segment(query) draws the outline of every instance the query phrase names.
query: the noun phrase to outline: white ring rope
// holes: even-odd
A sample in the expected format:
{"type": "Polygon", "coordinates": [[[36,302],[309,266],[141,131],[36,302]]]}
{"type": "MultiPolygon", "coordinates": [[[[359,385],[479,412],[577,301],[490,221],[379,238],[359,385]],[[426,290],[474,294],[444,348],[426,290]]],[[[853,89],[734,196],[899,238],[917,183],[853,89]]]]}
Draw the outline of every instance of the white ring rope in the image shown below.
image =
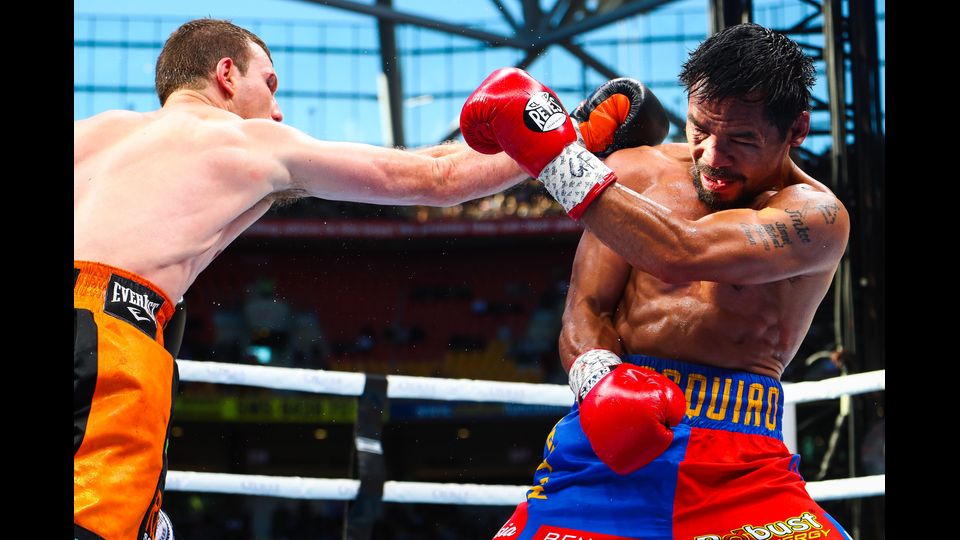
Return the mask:
{"type": "MultiPolygon", "coordinates": [[[[181,380],[250,386],[359,397],[363,391],[365,375],[360,373],[231,364],[177,359],[181,380]]],[[[573,393],[567,385],[523,383],[388,375],[388,398],[512,403],[569,406],[573,400],[573,393]]],[[[177,471],[168,471],[165,489],[172,491],[209,492],[270,496],[299,499],[352,500],[357,496],[359,480],[246,475],[177,471]]],[[[434,483],[385,481],[382,501],[387,502],[486,505],[515,505],[522,501],[529,486],[434,483]]],[[[885,369],[818,381],[783,384],[785,405],[833,399],[843,396],[885,390],[885,369]]],[[[812,498],[819,501],[883,495],[885,491],[885,474],[865,477],[821,481],[805,484],[812,498]]]]}
{"type": "Polygon", "coordinates": [[[300,499],[339,500],[351,500],[356,497],[359,487],[359,481],[350,479],[307,478],[297,477],[284,477],[177,471],[168,471],[164,490],[196,492],[210,492],[280,497],[300,499]]]}
{"type": "MultiPolygon", "coordinates": [[[[359,373],[233,364],[178,359],[180,380],[251,386],[350,396],[362,395],[365,374],[359,373]]],[[[571,406],[574,394],[567,385],[506,382],[466,379],[450,379],[396,375],[388,375],[388,397],[394,399],[425,399],[447,401],[469,401],[571,406]]],[[[885,390],[885,369],[811,382],[784,383],[785,404],[834,399],[840,396],[885,390]]]]}
{"type": "MultiPolygon", "coordinates": [[[[354,500],[359,490],[360,481],[348,479],[306,478],[175,471],[168,471],[165,489],[169,491],[207,492],[268,496],[301,499],[334,500],[354,500]]],[[[522,500],[529,486],[515,485],[491,485],[386,481],[384,485],[383,502],[489,505],[515,505],[522,500]]]]}
{"type": "MultiPolygon", "coordinates": [[[[221,363],[177,359],[181,381],[218,383],[351,396],[359,396],[363,393],[365,374],[359,373],[221,363]]],[[[395,375],[387,375],[388,385],[388,397],[394,399],[425,399],[453,401],[495,402],[571,406],[574,393],[565,385],[489,381],[466,379],[449,379],[395,375]]]]}
{"type": "Polygon", "coordinates": [[[177,359],[180,381],[188,381],[251,386],[326,394],[357,396],[362,394],[366,375],[359,373],[233,364],[215,362],[195,361],[177,359]]]}
{"type": "Polygon", "coordinates": [[[785,404],[819,401],[835,399],[845,395],[853,395],[885,390],[885,370],[879,370],[815,381],[783,384],[785,404]]]}
{"type": "MultiPolygon", "coordinates": [[[[168,471],[165,489],[171,491],[210,492],[268,496],[301,499],[334,500],[354,500],[359,490],[359,480],[291,477],[174,471],[168,471]]],[[[383,502],[488,505],[515,505],[522,501],[529,486],[517,485],[491,485],[386,481],[384,485],[383,502]]]]}
{"type": "Polygon", "coordinates": [[[885,494],[885,474],[853,478],[827,480],[816,482],[807,483],[806,488],[811,497],[815,500],[820,501],[844,499],[860,497],[881,496],[885,494]]]}
{"type": "MultiPolygon", "coordinates": [[[[168,471],[165,489],[171,491],[209,492],[268,496],[299,499],[336,500],[351,500],[355,498],[359,488],[359,480],[291,477],[174,471],[168,471]]],[[[479,505],[515,505],[523,501],[530,486],[522,485],[493,485],[386,481],[384,485],[383,502],[479,505]]],[[[885,474],[863,477],[806,483],[806,489],[813,499],[820,501],[884,495],[885,491],[885,474]]]]}

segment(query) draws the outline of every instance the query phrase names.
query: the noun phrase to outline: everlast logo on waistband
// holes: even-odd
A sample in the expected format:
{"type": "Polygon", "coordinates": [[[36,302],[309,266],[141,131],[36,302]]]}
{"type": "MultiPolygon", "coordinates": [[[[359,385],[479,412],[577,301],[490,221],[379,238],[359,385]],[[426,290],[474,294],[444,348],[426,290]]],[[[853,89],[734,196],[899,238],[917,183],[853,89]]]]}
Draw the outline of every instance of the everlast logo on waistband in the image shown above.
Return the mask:
{"type": "Polygon", "coordinates": [[[133,281],[117,275],[111,275],[106,294],[104,306],[104,312],[108,313],[133,325],[148,335],[151,339],[155,339],[157,331],[156,310],[160,308],[164,301],[160,296],[145,286],[133,281]]]}
{"type": "Polygon", "coordinates": [[[524,122],[527,128],[533,131],[544,132],[548,132],[558,128],[565,123],[567,116],[559,102],[553,96],[546,92],[535,92],[529,99],[525,106],[524,122]]]}

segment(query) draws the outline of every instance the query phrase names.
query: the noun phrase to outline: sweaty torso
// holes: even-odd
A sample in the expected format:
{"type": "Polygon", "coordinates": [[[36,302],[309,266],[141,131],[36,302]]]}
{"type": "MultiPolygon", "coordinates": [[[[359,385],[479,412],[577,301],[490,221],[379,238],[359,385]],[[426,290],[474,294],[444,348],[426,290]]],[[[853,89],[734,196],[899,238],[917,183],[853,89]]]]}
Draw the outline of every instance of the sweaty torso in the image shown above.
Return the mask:
{"type": "MultiPolygon", "coordinates": [[[[771,283],[748,285],[726,284],[705,281],[669,284],[639,270],[631,269],[622,297],[612,318],[626,354],[645,354],[752,372],[778,378],[797,351],[832,280],[833,271],[796,277],[771,283]]],[[[687,219],[696,220],[712,211],[697,198],[689,171],[692,163],[685,145],[672,144],[634,150],[646,153],[643,170],[617,170],[618,181],[687,219]],[[648,166],[650,154],[654,154],[656,166],[648,166]]],[[[822,185],[797,170],[788,184],[805,183],[812,189],[825,189],[822,185]]],[[[752,201],[754,209],[762,208],[774,192],[765,192],[752,201]]]]}
{"type": "Polygon", "coordinates": [[[240,126],[243,120],[228,112],[205,106],[189,106],[143,114],[125,111],[112,111],[75,123],[74,206],[74,259],[103,263],[138,274],[161,288],[174,301],[180,298],[196,277],[230,242],[268,210],[272,201],[272,178],[285,173],[279,162],[249,149],[249,141],[240,126]]]}

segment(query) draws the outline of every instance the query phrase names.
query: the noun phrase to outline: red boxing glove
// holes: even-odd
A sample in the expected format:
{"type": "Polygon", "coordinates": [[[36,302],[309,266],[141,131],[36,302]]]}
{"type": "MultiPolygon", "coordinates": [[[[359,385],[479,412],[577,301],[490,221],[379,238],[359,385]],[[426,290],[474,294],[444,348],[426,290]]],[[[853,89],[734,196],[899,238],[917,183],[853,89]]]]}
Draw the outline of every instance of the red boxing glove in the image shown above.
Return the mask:
{"type": "Polygon", "coordinates": [[[613,172],[596,157],[577,143],[577,133],[569,117],[554,93],[522,70],[515,68],[504,68],[495,71],[482,82],[466,101],[460,116],[461,131],[467,144],[481,153],[494,154],[504,150],[525,172],[542,181],[547,189],[574,219],[578,219],[592,200],[616,178],[613,172]]]}
{"type": "Polygon", "coordinates": [[[502,68],[489,75],[466,101],[460,116],[460,125],[465,141],[473,148],[481,153],[494,154],[504,151],[519,164],[524,171],[536,178],[544,167],[559,154],[569,144],[577,140],[577,134],[569,117],[554,93],[522,70],[515,68],[502,68]]]}
{"type": "Polygon", "coordinates": [[[575,391],[580,399],[580,418],[581,426],[594,451],[601,460],[617,473],[623,475],[633,472],[648,464],[668,448],[673,439],[672,427],[678,425],[684,417],[687,406],[683,392],[674,382],[655,371],[630,364],[622,364],[613,352],[602,350],[592,350],[580,356],[571,368],[571,385],[577,377],[578,387],[575,391]]]}

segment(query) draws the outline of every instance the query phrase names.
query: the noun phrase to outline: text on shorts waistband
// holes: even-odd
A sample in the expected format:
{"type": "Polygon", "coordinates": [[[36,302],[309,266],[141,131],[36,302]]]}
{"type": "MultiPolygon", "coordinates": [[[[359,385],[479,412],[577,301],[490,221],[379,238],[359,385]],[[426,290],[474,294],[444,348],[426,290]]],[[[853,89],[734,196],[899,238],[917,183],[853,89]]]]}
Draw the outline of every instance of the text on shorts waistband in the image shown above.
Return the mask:
{"type": "Polygon", "coordinates": [[[162,329],[174,311],[174,305],[160,289],[147,280],[133,273],[103,264],[83,261],[74,261],[74,297],[75,307],[85,307],[89,309],[97,309],[126,322],[143,332],[152,339],[157,339],[158,329],[162,329]]]}
{"type": "Polygon", "coordinates": [[[771,377],[733,370],[643,355],[627,355],[622,360],[655,370],[674,381],[684,391],[687,403],[686,417],[684,422],[692,426],[768,436],[782,441],[783,388],[779,381],[771,377]]]}

